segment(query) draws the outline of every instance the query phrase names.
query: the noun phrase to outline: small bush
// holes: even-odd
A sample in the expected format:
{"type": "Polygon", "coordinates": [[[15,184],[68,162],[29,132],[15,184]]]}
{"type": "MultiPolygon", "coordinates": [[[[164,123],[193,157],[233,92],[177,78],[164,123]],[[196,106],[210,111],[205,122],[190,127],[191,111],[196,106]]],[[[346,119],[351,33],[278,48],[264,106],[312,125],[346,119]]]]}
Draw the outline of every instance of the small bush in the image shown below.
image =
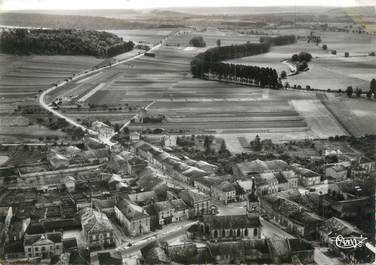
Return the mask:
{"type": "Polygon", "coordinates": [[[205,47],[206,45],[206,44],[202,36],[196,36],[192,38],[189,42],[189,44],[193,46],[194,47],[205,47]]]}

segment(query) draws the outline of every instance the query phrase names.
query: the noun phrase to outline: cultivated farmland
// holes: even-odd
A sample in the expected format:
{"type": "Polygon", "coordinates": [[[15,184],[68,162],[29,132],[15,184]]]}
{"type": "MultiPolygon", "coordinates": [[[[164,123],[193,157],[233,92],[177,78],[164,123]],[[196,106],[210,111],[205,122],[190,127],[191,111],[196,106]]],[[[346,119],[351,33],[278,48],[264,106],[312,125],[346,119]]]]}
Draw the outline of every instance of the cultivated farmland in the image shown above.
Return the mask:
{"type": "Polygon", "coordinates": [[[91,57],[75,56],[21,56],[5,55],[1,54],[0,57],[0,121],[1,125],[0,136],[1,140],[16,140],[22,138],[30,142],[30,139],[37,138],[41,136],[51,136],[62,135],[62,132],[55,132],[33,124],[31,120],[13,113],[14,109],[19,105],[36,105],[36,95],[42,90],[52,86],[52,84],[70,77],[74,74],[100,63],[102,60],[91,57]]]}
{"type": "MultiPolygon", "coordinates": [[[[276,141],[281,141],[311,137],[326,137],[338,134],[346,134],[346,132],[316,96],[316,93],[307,93],[295,91],[279,91],[222,83],[192,79],[190,73],[190,59],[205,48],[186,47],[185,42],[196,33],[182,35],[178,34],[166,42],[171,46],[164,46],[157,50],[154,58],[145,56],[133,61],[97,75],[90,79],[82,81],[79,85],[90,84],[92,89],[103,83],[106,83],[98,91],[86,99],[85,103],[92,104],[105,104],[111,106],[126,104],[138,107],[146,106],[151,103],[148,113],[152,115],[164,115],[167,119],[161,123],[152,124],[148,123],[143,124],[133,123],[129,126],[133,129],[164,128],[170,135],[211,133],[224,138],[228,142],[230,150],[238,153],[248,147],[244,145],[257,134],[264,138],[271,138],[276,141]],[[309,101],[311,108],[308,114],[306,109],[300,108],[309,101]],[[325,130],[321,130],[325,123],[325,130]]],[[[204,39],[211,39],[214,45],[217,38],[231,42],[232,34],[227,35],[220,31],[216,31],[216,36],[212,31],[208,31],[209,38],[202,32],[204,39]]],[[[129,118],[137,112],[133,112],[126,114],[119,114],[116,118],[109,114],[104,116],[115,122],[120,122],[122,118],[129,118]]],[[[75,113],[72,117],[89,118],[86,114],[75,113]]],[[[105,119],[98,115],[91,113],[95,117],[105,119]]]]}
{"type": "MultiPolygon", "coordinates": [[[[325,90],[329,89],[334,90],[344,90],[349,86],[362,88],[364,91],[369,88],[369,82],[375,77],[376,61],[376,57],[367,55],[376,49],[376,41],[375,37],[359,35],[360,34],[348,34],[321,32],[315,32],[320,35],[323,41],[321,45],[317,46],[304,40],[299,40],[297,44],[272,47],[269,53],[228,61],[233,63],[255,65],[262,67],[271,67],[276,69],[279,73],[283,70],[289,73],[289,67],[282,60],[289,59],[294,54],[302,51],[311,53],[313,58],[309,65],[309,71],[300,73],[297,75],[289,76],[286,81],[291,85],[300,85],[303,87],[310,86],[317,89],[325,90]],[[328,46],[327,52],[321,48],[324,43],[328,46]],[[347,58],[343,55],[347,51],[351,55],[347,58]],[[331,54],[331,50],[337,50],[337,55],[331,54]]],[[[308,35],[310,31],[302,31],[298,34],[304,35],[308,35]]],[[[291,31],[282,31],[281,34],[291,34],[291,31]]]]}
{"type": "MultiPolygon", "coordinates": [[[[207,49],[189,47],[188,43],[192,36],[201,35],[210,46],[215,46],[218,38],[222,43],[243,43],[249,40],[258,41],[260,36],[244,35],[234,32],[210,29],[199,32],[191,30],[175,32],[162,47],[154,51],[155,57],[144,56],[129,62],[76,81],[50,95],[50,100],[60,97],[67,102],[79,102],[84,105],[104,105],[113,110],[101,111],[67,109],[61,110],[76,120],[108,120],[114,123],[123,124],[134,117],[142,107],[150,105],[147,116],[163,115],[167,118],[161,123],[130,123],[130,129],[146,131],[150,129],[162,128],[173,138],[179,135],[204,134],[212,134],[225,139],[231,152],[240,152],[247,150],[249,141],[258,134],[263,138],[270,138],[276,142],[308,138],[325,138],[336,135],[356,134],[355,130],[347,127],[368,126],[363,122],[351,124],[337,118],[344,109],[337,104],[343,97],[338,98],[333,94],[287,90],[273,90],[195,79],[190,75],[190,61],[198,53],[207,49]]],[[[280,70],[288,68],[281,61],[300,51],[309,51],[315,56],[311,71],[288,78],[288,82],[313,82],[312,87],[326,83],[335,85],[331,79],[334,75],[326,70],[316,71],[315,67],[322,69],[321,61],[334,68],[339,66],[333,60],[341,61],[342,59],[330,54],[315,45],[301,41],[295,45],[273,47],[270,53],[241,59],[236,62],[255,64],[274,67],[280,70]],[[325,82],[324,72],[328,78],[325,82]],[[333,61],[332,65],[327,61],[333,61]]],[[[334,77],[342,82],[336,86],[344,86],[348,80],[353,80],[355,85],[367,81],[352,77],[340,78],[334,77]]],[[[362,105],[349,103],[356,113],[362,113],[362,105]]],[[[340,66],[351,68],[356,56],[340,66]]],[[[154,35],[147,42],[154,43],[162,39],[154,35]]],[[[368,127],[370,132],[376,129],[368,127]]],[[[358,101],[350,98],[349,102],[358,101]]],[[[368,114],[368,122],[372,119],[368,114]]]]}

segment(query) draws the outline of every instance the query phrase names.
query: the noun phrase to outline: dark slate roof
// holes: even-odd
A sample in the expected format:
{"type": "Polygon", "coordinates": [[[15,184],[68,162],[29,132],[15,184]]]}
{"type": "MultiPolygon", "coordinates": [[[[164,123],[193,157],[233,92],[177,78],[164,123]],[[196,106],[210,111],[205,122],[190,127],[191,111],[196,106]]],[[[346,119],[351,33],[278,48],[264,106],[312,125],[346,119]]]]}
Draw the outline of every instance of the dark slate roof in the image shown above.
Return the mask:
{"type": "Polygon", "coordinates": [[[211,229],[227,229],[232,228],[230,229],[242,228],[249,227],[247,228],[254,227],[252,228],[260,227],[260,222],[259,218],[249,218],[245,215],[233,215],[221,216],[209,215],[205,215],[203,218],[203,223],[207,224],[209,225],[211,229]]]}
{"type": "Polygon", "coordinates": [[[30,235],[37,234],[42,234],[46,232],[44,227],[43,224],[42,224],[38,222],[34,223],[30,223],[28,227],[27,228],[25,233],[30,235]]]}
{"type": "Polygon", "coordinates": [[[77,241],[76,238],[65,238],[67,239],[63,239],[63,244],[64,250],[67,250],[78,249],[77,241]]]}
{"type": "Polygon", "coordinates": [[[288,183],[287,179],[285,178],[281,172],[277,172],[279,173],[274,173],[275,176],[279,184],[286,183],[288,183]]]}
{"type": "Polygon", "coordinates": [[[188,228],[187,231],[187,232],[191,233],[195,233],[199,231],[199,224],[194,224],[188,228]]]}
{"type": "Polygon", "coordinates": [[[43,222],[43,225],[46,231],[51,231],[63,229],[70,229],[81,228],[81,223],[79,220],[73,219],[61,219],[57,220],[47,220],[43,222]]]}

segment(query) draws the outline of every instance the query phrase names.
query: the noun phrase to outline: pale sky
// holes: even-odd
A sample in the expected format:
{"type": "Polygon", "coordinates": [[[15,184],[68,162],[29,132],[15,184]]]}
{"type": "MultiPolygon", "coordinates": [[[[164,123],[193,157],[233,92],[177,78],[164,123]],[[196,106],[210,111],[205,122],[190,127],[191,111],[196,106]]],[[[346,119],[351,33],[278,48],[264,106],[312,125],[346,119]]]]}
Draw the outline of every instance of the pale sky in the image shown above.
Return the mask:
{"type": "Polygon", "coordinates": [[[183,7],[216,6],[293,6],[297,5],[320,6],[344,6],[375,5],[376,0],[0,0],[0,10],[16,10],[39,9],[134,9],[168,7],[183,7]]]}

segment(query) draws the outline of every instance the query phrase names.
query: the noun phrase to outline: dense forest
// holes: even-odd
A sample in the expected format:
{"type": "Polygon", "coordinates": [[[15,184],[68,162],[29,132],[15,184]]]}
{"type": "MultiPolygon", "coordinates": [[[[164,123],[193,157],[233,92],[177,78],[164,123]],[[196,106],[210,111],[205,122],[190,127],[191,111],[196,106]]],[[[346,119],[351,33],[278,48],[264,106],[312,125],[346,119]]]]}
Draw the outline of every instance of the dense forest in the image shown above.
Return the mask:
{"type": "Polygon", "coordinates": [[[95,31],[71,29],[16,29],[4,30],[1,35],[0,42],[0,51],[4,53],[22,55],[38,54],[51,55],[85,55],[101,57],[110,57],[132,50],[134,46],[134,42],[125,42],[119,37],[110,33],[102,31],[95,31]]]}

